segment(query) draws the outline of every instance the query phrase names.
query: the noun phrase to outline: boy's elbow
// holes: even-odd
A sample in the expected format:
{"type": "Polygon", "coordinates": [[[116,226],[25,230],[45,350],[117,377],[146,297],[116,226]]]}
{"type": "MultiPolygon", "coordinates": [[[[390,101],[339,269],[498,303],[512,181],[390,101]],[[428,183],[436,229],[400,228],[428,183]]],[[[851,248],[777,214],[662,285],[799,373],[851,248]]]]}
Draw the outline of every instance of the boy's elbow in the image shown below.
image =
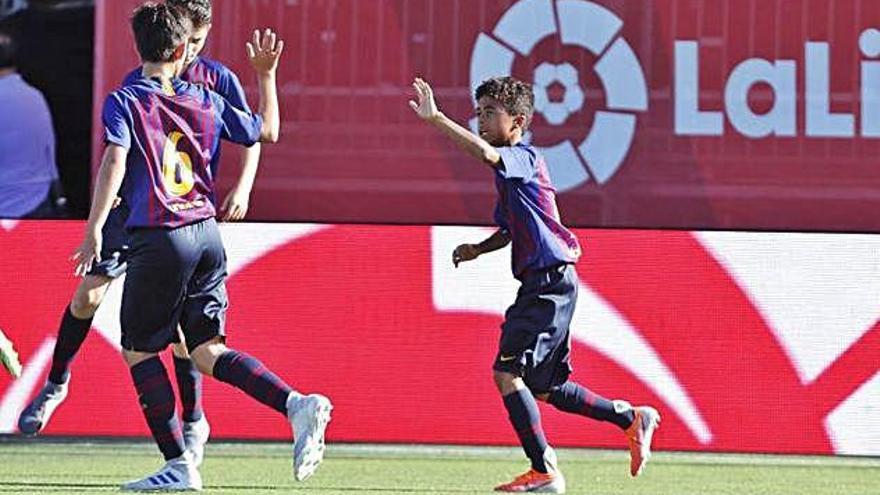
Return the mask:
{"type": "Polygon", "coordinates": [[[492,166],[496,166],[500,161],[500,154],[493,148],[491,148],[482,150],[481,161],[486,164],[492,166]]]}
{"type": "Polygon", "coordinates": [[[268,126],[261,130],[260,142],[265,143],[277,143],[280,137],[280,128],[272,126],[268,126]]]}

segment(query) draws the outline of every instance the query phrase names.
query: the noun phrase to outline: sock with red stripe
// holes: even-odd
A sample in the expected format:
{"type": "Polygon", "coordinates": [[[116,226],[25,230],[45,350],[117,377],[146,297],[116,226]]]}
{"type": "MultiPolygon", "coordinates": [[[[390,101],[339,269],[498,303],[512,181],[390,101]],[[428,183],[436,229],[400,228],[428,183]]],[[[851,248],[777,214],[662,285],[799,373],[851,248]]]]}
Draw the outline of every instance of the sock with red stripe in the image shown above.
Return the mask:
{"type": "Polygon", "coordinates": [[[613,402],[597,394],[574,382],[569,381],[551,391],[547,402],[562,411],[612,423],[625,430],[634,422],[634,412],[630,407],[619,411],[615,408],[613,402]]]}
{"type": "Polygon", "coordinates": [[[529,390],[523,389],[504,396],[503,401],[508,413],[510,421],[518,435],[521,444],[534,469],[545,474],[548,470],[544,458],[544,453],[548,446],[541,424],[540,412],[537,403],[529,390]]]}
{"type": "Polygon", "coordinates": [[[130,370],[139,399],[141,407],[153,437],[166,460],[180,457],[184,451],[184,444],[181,430],[175,410],[175,399],[170,379],[162,362],[158,357],[153,357],[135,365],[130,370]]]}
{"type": "Polygon", "coordinates": [[[244,353],[230,350],[218,357],[213,369],[213,376],[220,381],[233,385],[260,402],[278,411],[286,416],[287,412],[286,403],[288,396],[293,390],[276,375],[264,367],[260,361],[244,353]]]}

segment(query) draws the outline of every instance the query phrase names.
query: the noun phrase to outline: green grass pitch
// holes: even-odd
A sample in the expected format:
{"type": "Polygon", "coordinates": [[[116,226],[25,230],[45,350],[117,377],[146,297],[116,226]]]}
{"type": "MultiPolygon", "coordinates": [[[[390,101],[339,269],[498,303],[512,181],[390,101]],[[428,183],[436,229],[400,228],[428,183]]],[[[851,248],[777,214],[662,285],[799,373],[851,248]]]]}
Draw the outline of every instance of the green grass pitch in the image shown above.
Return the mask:
{"type": "MultiPolygon", "coordinates": [[[[517,449],[489,448],[329,445],[327,459],[316,475],[305,483],[296,483],[292,477],[288,445],[260,443],[209,443],[202,472],[207,494],[313,493],[323,495],[398,494],[454,494],[491,493],[493,486],[526,469],[523,455],[517,449]]],[[[571,494],[632,495],[772,495],[880,495],[880,459],[664,453],[656,453],[642,478],[630,479],[626,452],[560,449],[558,455],[571,494]]],[[[66,443],[0,441],[0,493],[116,493],[121,482],[153,472],[161,463],[157,449],[148,443],[66,443]]]]}

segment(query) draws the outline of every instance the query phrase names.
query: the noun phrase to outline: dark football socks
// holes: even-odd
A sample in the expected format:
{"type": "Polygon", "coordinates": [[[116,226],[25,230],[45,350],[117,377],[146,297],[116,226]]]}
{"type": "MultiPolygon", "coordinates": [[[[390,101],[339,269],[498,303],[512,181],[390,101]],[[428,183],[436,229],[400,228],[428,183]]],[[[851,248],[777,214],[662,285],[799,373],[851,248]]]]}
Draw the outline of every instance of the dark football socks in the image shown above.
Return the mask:
{"type": "Polygon", "coordinates": [[[613,423],[625,430],[631,425],[634,419],[634,412],[631,408],[618,412],[614,407],[613,402],[596,394],[576,383],[569,381],[551,391],[547,402],[562,411],[613,423]]]}
{"type": "Polygon", "coordinates": [[[174,361],[175,374],[182,406],[182,418],[184,422],[194,422],[199,420],[203,417],[202,402],[202,377],[195,365],[189,358],[182,358],[175,356],[174,361]]]}
{"type": "Polygon", "coordinates": [[[58,333],[58,337],[54,348],[53,357],[48,379],[55,384],[63,384],[68,380],[70,364],[82,345],[91,327],[92,318],[82,320],[75,317],[68,306],[65,310],[58,333]]]}
{"type": "Polygon", "coordinates": [[[287,413],[286,401],[292,389],[276,375],[264,367],[261,362],[246,354],[231,349],[218,357],[213,369],[213,375],[216,379],[235,386],[260,402],[286,415],[287,413]]]}
{"type": "Polygon", "coordinates": [[[184,445],[181,429],[175,410],[175,399],[171,383],[164,365],[158,357],[153,357],[135,365],[130,370],[138,395],[140,404],[153,437],[166,461],[183,455],[184,445]]]}
{"type": "Polygon", "coordinates": [[[521,444],[527,456],[531,462],[532,468],[545,474],[548,470],[544,460],[544,453],[548,446],[541,424],[540,414],[537,403],[529,390],[523,389],[503,397],[503,401],[511,422],[519,438],[521,444]]]}

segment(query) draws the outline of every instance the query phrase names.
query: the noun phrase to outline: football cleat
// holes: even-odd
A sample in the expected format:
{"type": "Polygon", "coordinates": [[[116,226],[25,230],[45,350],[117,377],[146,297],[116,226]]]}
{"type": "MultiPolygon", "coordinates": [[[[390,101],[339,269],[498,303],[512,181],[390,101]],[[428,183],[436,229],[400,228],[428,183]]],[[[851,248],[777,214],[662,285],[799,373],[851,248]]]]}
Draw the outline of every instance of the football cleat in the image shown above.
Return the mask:
{"type": "Polygon", "coordinates": [[[20,432],[26,435],[35,435],[44,429],[55,410],[67,397],[70,379],[69,376],[67,382],[60,384],[56,384],[48,380],[36,397],[32,401],[22,412],[19,418],[18,424],[20,432]]]}
{"type": "Polygon", "coordinates": [[[534,493],[565,493],[566,487],[565,480],[561,473],[555,472],[542,473],[530,468],[530,470],[517,477],[511,482],[499,485],[494,488],[494,491],[503,492],[523,493],[527,492],[534,493]]]}
{"type": "Polygon", "coordinates": [[[180,457],[167,461],[165,465],[156,472],[142,479],[127,482],[120,487],[122,491],[150,492],[155,491],[199,491],[203,488],[201,476],[193,462],[191,453],[187,452],[180,457]]]}
{"type": "Polygon", "coordinates": [[[325,448],[324,436],[326,428],[331,418],[332,405],[328,398],[318,394],[313,394],[305,396],[295,393],[291,393],[287,401],[287,414],[293,430],[294,438],[293,456],[294,460],[294,476],[297,481],[304,481],[313,475],[323,460],[325,448]]]}
{"type": "Polygon", "coordinates": [[[635,418],[632,424],[625,432],[628,439],[631,459],[630,468],[631,476],[636,477],[642,472],[651,455],[651,444],[653,435],[660,422],[660,415],[656,409],[647,406],[635,407],[634,410],[635,418]]]}

